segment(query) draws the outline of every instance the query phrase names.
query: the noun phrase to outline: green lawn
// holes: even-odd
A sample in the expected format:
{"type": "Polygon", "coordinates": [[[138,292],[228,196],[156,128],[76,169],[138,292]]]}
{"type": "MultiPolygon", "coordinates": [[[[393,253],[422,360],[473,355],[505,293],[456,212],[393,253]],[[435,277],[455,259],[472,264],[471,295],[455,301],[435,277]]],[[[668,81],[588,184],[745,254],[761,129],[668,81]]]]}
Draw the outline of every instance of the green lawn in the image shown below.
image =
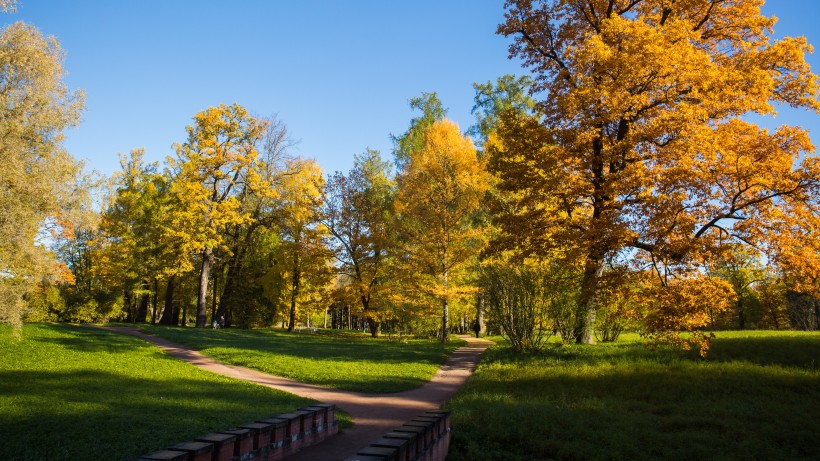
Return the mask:
{"type": "Polygon", "coordinates": [[[163,448],[215,430],[223,429],[304,406],[312,401],[264,387],[227,378],[203,371],[168,356],[147,342],[131,337],[90,328],[64,325],[25,325],[22,340],[14,339],[10,326],[0,325],[0,460],[66,460],[125,459],[163,448]]]}
{"type": "Polygon", "coordinates": [[[318,385],[353,391],[375,393],[392,393],[420,387],[429,381],[455,348],[465,343],[456,339],[447,344],[426,340],[411,340],[407,344],[359,335],[344,335],[316,333],[289,333],[279,330],[203,329],[168,327],[146,324],[144,331],[192,347],[221,362],[253,368],[271,374],[318,385]]]}
{"type": "Polygon", "coordinates": [[[692,354],[669,349],[650,351],[634,336],[614,344],[560,347],[554,344],[539,354],[515,355],[503,344],[489,349],[473,378],[448,405],[453,411],[454,438],[448,460],[687,460],[717,459],[726,460],[799,460],[820,459],[820,332],[719,332],[707,360],[696,359],[692,354]]]}

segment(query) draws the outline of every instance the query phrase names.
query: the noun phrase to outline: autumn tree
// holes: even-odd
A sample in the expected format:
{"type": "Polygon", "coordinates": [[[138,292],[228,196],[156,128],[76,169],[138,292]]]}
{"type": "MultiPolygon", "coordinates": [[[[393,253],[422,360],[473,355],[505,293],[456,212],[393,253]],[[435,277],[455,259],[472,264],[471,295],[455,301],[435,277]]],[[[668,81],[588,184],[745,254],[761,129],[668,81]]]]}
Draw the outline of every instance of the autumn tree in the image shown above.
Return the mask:
{"type": "Polygon", "coordinates": [[[246,109],[237,104],[212,107],[195,115],[193,125],[187,127],[188,139],[184,144],[175,146],[177,158],[169,158],[169,163],[175,175],[171,190],[186,207],[176,215],[176,229],[191,236],[187,243],[187,249],[200,255],[200,281],[197,305],[197,327],[205,327],[207,323],[207,302],[208,284],[215,251],[223,248],[224,242],[223,230],[225,226],[246,223],[250,218],[248,212],[241,209],[240,197],[246,189],[261,191],[270,190],[269,184],[255,170],[259,155],[257,145],[265,130],[265,123],[249,115],[246,109]]]}
{"type": "MultiPolygon", "coordinates": [[[[104,204],[100,219],[99,230],[95,243],[94,275],[103,279],[112,292],[117,286],[123,297],[123,308],[128,320],[141,322],[145,321],[151,306],[151,322],[157,321],[159,313],[158,299],[160,282],[166,284],[165,307],[170,311],[169,293],[172,298],[177,276],[192,270],[192,260],[185,250],[178,233],[172,228],[173,218],[182,205],[170,194],[170,178],[160,171],[158,162],[144,162],[144,149],[133,149],[129,155],[120,155],[121,170],[112,176],[112,189],[104,204]]],[[[163,316],[165,323],[170,323],[171,312],[163,316]]]]}
{"type": "MultiPolygon", "coordinates": [[[[63,81],[63,51],[55,38],[43,36],[35,27],[21,23],[15,23],[4,28],[0,34],[0,151],[0,321],[19,324],[24,308],[24,297],[44,278],[61,279],[69,274],[55,260],[40,237],[44,231],[63,232],[61,218],[72,203],[72,185],[81,167],[62,147],[64,130],[77,124],[83,105],[83,93],[70,91],[63,81]]],[[[15,1],[0,2],[0,10],[14,9],[15,1]]]]}
{"type": "Polygon", "coordinates": [[[389,229],[396,182],[390,177],[390,165],[382,160],[379,151],[367,149],[365,153],[354,157],[354,166],[347,175],[337,172],[329,178],[325,187],[325,203],[323,209],[323,221],[332,237],[327,241],[337,260],[338,272],[345,277],[346,288],[361,305],[363,314],[367,317],[372,337],[378,335],[382,318],[385,314],[380,307],[379,293],[382,288],[388,254],[391,244],[389,229]]]}
{"type": "Polygon", "coordinates": [[[583,262],[579,342],[592,343],[602,274],[609,259],[627,257],[648,265],[655,274],[657,309],[671,309],[657,318],[691,314],[678,322],[652,322],[653,327],[698,329],[704,302],[726,286],[702,278],[695,269],[714,259],[726,243],[744,243],[767,249],[784,246],[786,236],[770,232],[773,223],[794,224],[817,191],[818,164],[810,155],[814,150],[805,129],[784,125],[771,132],[752,123],[745,114],[773,115],[773,104],[786,104],[817,112],[818,84],[803,56],[811,49],[803,37],[774,40],[771,33],[776,20],[761,15],[762,0],[735,2],[704,0],[669,2],[642,0],[593,0],[586,2],[562,0],[510,0],[499,33],[512,38],[510,54],[521,59],[534,77],[533,95],[537,97],[538,119],[525,119],[510,111],[499,120],[493,156],[507,159],[494,168],[505,188],[520,191],[521,217],[504,223],[508,235],[517,234],[537,253],[559,248],[571,259],[583,262]],[[683,301],[688,311],[675,310],[675,300],[683,301]],[[701,294],[707,298],[693,301],[693,294],[701,294]]]}
{"type": "Polygon", "coordinates": [[[442,341],[449,341],[449,303],[465,288],[461,273],[467,262],[481,251],[485,242],[483,231],[474,225],[473,219],[490,179],[469,138],[462,136],[455,124],[447,120],[433,122],[423,133],[423,142],[417,150],[411,151],[408,160],[397,176],[398,187],[395,207],[398,221],[397,260],[401,262],[405,274],[414,278],[415,289],[440,303],[441,313],[442,341]]]}
{"type": "Polygon", "coordinates": [[[245,311],[242,315],[247,319],[249,314],[243,305],[245,292],[258,282],[258,268],[251,268],[246,265],[249,253],[254,253],[249,258],[259,258],[270,252],[271,248],[254,248],[255,244],[264,246],[272,241],[269,236],[258,235],[276,227],[283,217],[284,210],[281,193],[290,183],[289,176],[301,173],[290,168],[302,165],[291,156],[290,150],[295,143],[289,135],[287,125],[275,115],[264,118],[265,130],[263,135],[259,140],[259,157],[252,167],[266,188],[244,188],[237,196],[240,212],[248,217],[244,222],[228,224],[223,230],[227,253],[225,265],[224,284],[218,309],[226,315],[226,324],[231,324],[234,312],[245,311]]]}
{"type": "Polygon", "coordinates": [[[321,281],[323,275],[329,275],[328,262],[330,255],[323,241],[327,231],[321,223],[321,211],[324,180],[321,169],[315,161],[300,159],[288,160],[287,174],[281,182],[281,195],[277,212],[277,224],[282,237],[282,261],[289,284],[289,315],[288,330],[292,332],[296,325],[297,307],[300,301],[310,297],[310,293],[304,292],[306,281],[312,282],[310,286],[321,289],[325,283],[321,281]]]}

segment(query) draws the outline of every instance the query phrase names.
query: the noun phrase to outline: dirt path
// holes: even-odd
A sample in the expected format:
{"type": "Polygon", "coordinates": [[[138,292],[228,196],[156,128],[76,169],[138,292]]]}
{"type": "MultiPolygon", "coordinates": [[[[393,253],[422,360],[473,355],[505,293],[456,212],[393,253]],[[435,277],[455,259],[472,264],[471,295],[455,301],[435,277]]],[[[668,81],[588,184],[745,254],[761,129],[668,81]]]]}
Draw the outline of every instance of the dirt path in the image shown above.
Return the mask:
{"type": "Polygon", "coordinates": [[[106,329],[138,337],[153,343],[169,354],[205,370],[262,385],[326,403],[332,403],[352,416],[354,427],[320,444],[307,448],[288,458],[288,461],[338,461],[350,456],[383,434],[426,411],[439,408],[454,395],[472,373],[477,365],[481,355],[492,342],[467,336],[462,336],[469,344],[456,350],[445,365],[441,367],[431,381],[419,388],[403,392],[390,394],[370,394],[344,391],[326,388],[270,375],[247,368],[219,363],[186,346],[144,333],[135,328],[123,327],[106,327],[106,329]]]}

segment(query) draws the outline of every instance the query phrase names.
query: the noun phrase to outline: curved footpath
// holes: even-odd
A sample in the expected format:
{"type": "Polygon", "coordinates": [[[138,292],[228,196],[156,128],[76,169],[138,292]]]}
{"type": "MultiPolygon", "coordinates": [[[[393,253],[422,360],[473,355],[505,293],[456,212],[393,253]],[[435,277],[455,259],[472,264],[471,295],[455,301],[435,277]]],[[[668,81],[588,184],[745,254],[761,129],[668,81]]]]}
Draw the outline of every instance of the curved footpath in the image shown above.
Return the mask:
{"type": "Polygon", "coordinates": [[[205,370],[242,380],[248,381],[326,403],[332,403],[352,416],[354,427],[317,445],[306,448],[287,458],[288,461],[339,461],[352,455],[392,429],[428,410],[438,409],[455,394],[475,369],[482,354],[493,342],[466,336],[459,336],[469,344],[456,350],[430,381],[420,388],[392,394],[371,394],[345,391],[317,386],[267,374],[247,368],[219,363],[185,346],[127,327],[103,327],[109,330],[131,335],[147,340],[171,355],[205,370]]]}

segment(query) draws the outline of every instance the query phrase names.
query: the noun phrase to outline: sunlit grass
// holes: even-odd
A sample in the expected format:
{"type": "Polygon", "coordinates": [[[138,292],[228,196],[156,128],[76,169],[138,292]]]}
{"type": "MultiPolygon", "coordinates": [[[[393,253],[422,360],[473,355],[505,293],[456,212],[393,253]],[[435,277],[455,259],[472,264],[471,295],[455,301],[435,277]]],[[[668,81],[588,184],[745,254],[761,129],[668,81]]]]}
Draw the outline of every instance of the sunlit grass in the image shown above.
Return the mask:
{"type": "Polygon", "coordinates": [[[78,460],[130,458],[188,440],[199,435],[299,408],[313,401],[260,386],[223,377],[203,371],[168,356],[147,342],[131,337],[90,328],[61,325],[25,325],[21,340],[14,339],[10,326],[0,326],[0,460],[78,460]]]}
{"type": "Polygon", "coordinates": [[[706,361],[673,349],[648,350],[634,335],[619,343],[591,346],[550,346],[539,354],[515,355],[503,344],[490,349],[476,373],[449,406],[453,411],[454,440],[449,459],[520,460],[528,459],[594,460],[615,459],[646,460],[739,459],[820,459],[820,431],[817,424],[820,411],[820,333],[774,332],[720,332],[706,361]]]}
{"type": "Polygon", "coordinates": [[[456,347],[465,343],[459,339],[446,344],[428,340],[412,340],[402,343],[364,336],[305,333],[288,333],[280,330],[202,329],[155,326],[144,326],[145,331],[194,348],[208,356],[222,362],[256,369],[271,374],[323,386],[353,391],[375,393],[392,393],[420,387],[430,380],[456,347]]]}

